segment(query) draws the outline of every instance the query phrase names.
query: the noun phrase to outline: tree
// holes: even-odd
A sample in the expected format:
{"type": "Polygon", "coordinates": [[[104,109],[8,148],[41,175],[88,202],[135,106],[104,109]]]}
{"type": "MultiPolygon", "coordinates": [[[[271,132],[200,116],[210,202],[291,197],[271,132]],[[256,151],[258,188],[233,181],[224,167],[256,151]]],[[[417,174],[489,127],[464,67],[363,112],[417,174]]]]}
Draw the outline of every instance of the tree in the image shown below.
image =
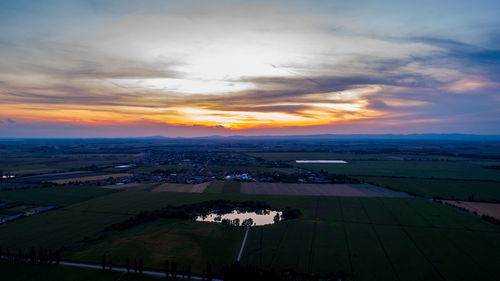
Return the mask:
{"type": "Polygon", "coordinates": [[[106,264],[106,256],[107,255],[103,254],[101,256],[101,264],[102,270],[105,270],[106,264]]]}
{"type": "Polygon", "coordinates": [[[165,276],[168,277],[169,275],[169,261],[167,260],[165,260],[164,268],[165,276]]]}
{"type": "Polygon", "coordinates": [[[280,219],[280,217],[279,213],[275,213],[277,214],[273,217],[275,218],[273,219],[275,224],[279,223],[280,219]]]}
{"type": "Polygon", "coordinates": [[[127,256],[126,261],[126,268],[127,272],[130,272],[130,260],[127,256]]]}
{"type": "Polygon", "coordinates": [[[52,251],[50,248],[49,252],[48,257],[49,264],[52,264],[54,259],[54,256],[52,251]]]}
{"type": "Polygon", "coordinates": [[[112,270],[113,265],[112,262],[112,258],[110,255],[109,260],[109,270],[112,270]]]}
{"type": "Polygon", "coordinates": [[[208,281],[212,281],[212,270],[211,263],[209,262],[207,262],[206,269],[206,276],[208,281]]]}
{"type": "Polygon", "coordinates": [[[171,272],[173,277],[176,278],[177,276],[177,266],[175,261],[172,261],[171,264],[171,272]]]}
{"type": "Polygon", "coordinates": [[[134,259],[134,272],[137,272],[138,268],[137,259],[134,259]]]}
{"type": "Polygon", "coordinates": [[[139,271],[141,275],[143,272],[143,260],[141,259],[139,259],[139,271]]]}
{"type": "Polygon", "coordinates": [[[59,265],[60,261],[60,252],[61,251],[57,250],[55,256],[55,261],[56,265],[59,265]]]}
{"type": "Polygon", "coordinates": [[[191,264],[188,264],[187,269],[187,279],[190,280],[191,280],[191,264]]]}
{"type": "Polygon", "coordinates": [[[35,248],[33,247],[31,247],[30,252],[30,260],[32,264],[36,263],[36,257],[35,248]]]}

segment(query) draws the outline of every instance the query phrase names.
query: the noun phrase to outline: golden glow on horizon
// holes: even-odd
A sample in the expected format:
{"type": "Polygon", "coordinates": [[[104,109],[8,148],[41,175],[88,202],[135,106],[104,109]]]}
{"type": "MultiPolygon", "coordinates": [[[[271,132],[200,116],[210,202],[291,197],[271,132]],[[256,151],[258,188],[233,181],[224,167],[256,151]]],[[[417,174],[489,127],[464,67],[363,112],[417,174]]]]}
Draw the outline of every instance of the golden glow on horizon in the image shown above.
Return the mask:
{"type": "Polygon", "coordinates": [[[67,122],[79,124],[97,125],[110,124],[124,124],[138,122],[166,123],[176,125],[219,127],[236,130],[253,128],[324,125],[342,121],[344,122],[381,116],[381,112],[370,110],[365,108],[367,101],[361,99],[352,103],[295,103],[275,104],[283,106],[307,106],[306,109],[295,112],[269,112],[253,111],[219,110],[191,107],[175,107],[157,108],[134,106],[119,106],[101,105],[97,106],[73,105],[46,105],[4,104],[0,105],[0,111],[17,119],[24,120],[28,119],[40,122],[67,122]]]}

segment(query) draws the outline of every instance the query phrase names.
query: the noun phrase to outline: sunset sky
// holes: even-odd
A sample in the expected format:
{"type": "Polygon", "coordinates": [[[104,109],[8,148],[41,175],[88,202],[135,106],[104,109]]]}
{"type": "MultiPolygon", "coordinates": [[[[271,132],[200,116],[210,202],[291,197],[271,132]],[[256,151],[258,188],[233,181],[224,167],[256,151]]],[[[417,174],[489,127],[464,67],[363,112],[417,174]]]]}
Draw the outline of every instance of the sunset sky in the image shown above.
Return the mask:
{"type": "Polygon", "coordinates": [[[241,135],[424,133],[453,133],[500,134],[500,1],[425,0],[421,1],[360,1],[105,1],[0,1],[0,137],[103,137],[241,135]]]}

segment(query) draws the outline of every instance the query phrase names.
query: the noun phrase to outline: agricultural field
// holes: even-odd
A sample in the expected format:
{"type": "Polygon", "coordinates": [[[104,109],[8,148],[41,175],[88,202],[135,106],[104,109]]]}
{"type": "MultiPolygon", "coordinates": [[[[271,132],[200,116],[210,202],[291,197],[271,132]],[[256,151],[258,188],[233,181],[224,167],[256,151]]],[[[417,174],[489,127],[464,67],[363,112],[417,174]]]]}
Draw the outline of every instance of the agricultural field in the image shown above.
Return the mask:
{"type": "Polygon", "coordinates": [[[183,192],[200,193],[204,192],[207,187],[208,185],[209,187],[210,182],[204,182],[206,183],[196,184],[181,184],[165,183],[160,185],[152,190],[154,192],[183,192]]]}
{"type": "Polygon", "coordinates": [[[0,201],[13,202],[21,202],[31,204],[45,205],[66,206],[79,202],[114,193],[116,191],[89,186],[55,186],[57,187],[37,188],[1,191],[0,194],[0,201]]]}
{"type": "Polygon", "coordinates": [[[240,189],[241,183],[237,181],[212,181],[206,188],[203,193],[223,193],[236,194],[240,193],[240,189]]]}
{"type": "Polygon", "coordinates": [[[309,169],[318,170],[323,170],[331,173],[340,174],[362,176],[385,176],[400,177],[423,178],[456,179],[467,179],[472,180],[476,179],[483,180],[493,180],[500,181],[500,171],[491,169],[484,168],[484,166],[497,164],[497,162],[474,162],[452,161],[351,161],[346,164],[301,164],[297,166],[309,169]]]}
{"type": "MultiPolygon", "coordinates": [[[[141,259],[147,268],[163,270],[165,260],[175,260],[180,268],[191,264],[193,273],[201,274],[207,262],[211,263],[216,276],[236,260],[246,228],[170,217],[164,210],[179,210],[173,207],[221,199],[235,201],[263,201],[276,210],[299,209],[302,215],[298,218],[271,225],[250,227],[241,260],[242,265],[280,272],[293,270],[306,274],[342,273],[347,281],[389,280],[500,280],[500,271],[496,261],[500,246],[500,227],[477,216],[428,200],[433,197],[464,200],[500,202],[500,174],[498,157],[485,155],[474,159],[460,156],[432,154],[436,146],[430,143],[428,150],[432,153],[382,152],[378,153],[336,152],[262,152],[263,148],[276,151],[301,144],[256,144],[243,152],[232,152],[232,145],[220,145],[220,152],[204,152],[197,144],[187,145],[182,139],[178,147],[133,143],[126,145],[126,150],[135,153],[116,155],[101,152],[120,150],[120,144],[110,143],[106,148],[76,145],[67,149],[74,154],[48,156],[44,153],[19,153],[28,160],[17,161],[12,153],[8,158],[23,167],[30,166],[48,174],[27,173],[24,169],[15,180],[4,180],[1,184],[33,184],[33,188],[0,191],[0,201],[8,203],[19,202],[15,211],[27,211],[38,206],[57,206],[51,211],[0,224],[0,247],[12,251],[45,248],[62,251],[62,259],[99,264],[102,254],[112,257],[114,266],[123,266],[127,257],[141,259]],[[113,184],[101,186],[58,186],[49,182],[122,175],[129,176],[126,184],[113,184]],[[295,164],[298,159],[346,160],[348,164],[295,164]],[[250,181],[240,182],[241,173],[248,173],[250,181]],[[207,181],[202,184],[184,184],[201,180],[207,181]],[[171,177],[172,171],[178,171],[178,177],[171,177]],[[131,164],[123,169],[114,167],[131,164]]],[[[10,265],[17,270],[26,270],[18,276],[8,275],[7,280],[37,280],[36,273],[43,274],[47,280],[58,280],[60,274],[78,274],[92,280],[139,280],[136,275],[89,269],[29,265],[0,259],[0,270],[10,265]]],[[[474,202],[460,202],[464,206],[481,214],[499,205],[487,205],[474,202]]],[[[212,141],[202,149],[214,146],[212,141]]]]}
{"type": "Polygon", "coordinates": [[[153,189],[160,185],[160,184],[153,182],[146,182],[142,183],[138,183],[118,184],[99,186],[99,188],[103,188],[117,190],[138,190],[153,189]]]}
{"type": "Polygon", "coordinates": [[[341,152],[263,152],[259,153],[249,153],[250,156],[261,158],[268,160],[281,161],[310,160],[383,160],[400,160],[398,161],[409,160],[446,161],[451,160],[466,160],[466,158],[443,155],[410,154],[398,153],[363,153],[341,152]]]}
{"type": "Polygon", "coordinates": [[[128,173],[115,173],[113,174],[104,174],[89,176],[79,176],[61,179],[51,181],[52,183],[61,184],[67,184],[73,182],[95,181],[100,180],[105,180],[111,178],[122,178],[127,177],[132,175],[128,173]]]}
{"type": "Polygon", "coordinates": [[[419,199],[345,198],[323,198],[318,199],[304,198],[304,203],[308,202],[308,208],[302,204],[301,210],[306,210],[306,215],[300,220],[273,226],[255,227],[251,229],[242,261],[244,264],[255,265],[270,269],[291,268],[304,272],[330,272],[344,271],[346,280],[498,280],[500,272],[494,261],[496,253],[500,250],[500,228],[479,220],[475,217],[462,214],[450,209],[419,199]],[[460,268],[459,264],[468,266],[460,268]]]}
{"type": "Polygon", "coordinates": [[[467,209],[470,212],[476,213],[479,215],[487,215],[495,218],[499,220],[500,220],[500,204],[498,203],[471,202],[467,201],[445,200],[443,201],[447,203],[458,207],[459,207],[467,209]]]}
{"type": "Polygon", "coordinates": [[[0,260],[0,271],[2,274],[2,280],[9,281],[65,281],[69,280],[76,281],[110,281],[114,280],[129,281],[146,281],[165,280],[165,278],[130,273],[126,274],[121,272],[111,271],[106,271],[91,269],[66,266],[44,265],[33,265],[21,262],[2,260],[0,260]]]}
{"type": "Polygon", "coordinates": [[[6,153],[0,160],[0,170],[11,172],[18,174],[26,174],[64,170],[69,169],[76,169],[92,165],[98,166],[101,165],[108,165],[116,163],[126,163],[141,156],[138,154],[57,154],[46,152],[48,153],[27,153],[18,152],[14,153],[6,153]]]}
{"type": "Polygon", "coordinates": [[[256,182],[243,182],[241,185],[241,193],[246,194],[264,194],[287,195],[306,195],[329,196],[344,196],[367,197],[408,197],[407,193],[398,192],[390,190],[369,184],[316,184],[294,183],[278,183],[256,182]]]}
{"type": "Polygon", "coordinates": [[[500,182],[480,181],[448,180],[426,179],[415,178],[413,179],[388,177],[356,176],[355,178],[365,182],[370,183],[389,188],[429,198],[440,198],[462,200],[494,201],[500,201],[500,182]]]}
{"type": "Polygon", "coordinates": [[[325,273],[332,271],[344,271],[347,280],[370,280],[376,267],[376,278],[387,280],[472,280],[473,276],[481,280],[497,280],[500,274],[493,261],[500,248],[499,240],[500,228],[477,218],[423,199],[411,198],[332,197],[243,194],[224,192],[218,193],[196,193],[129,191],[116,192],[73,204],[50,212],[0,226],[0,246],[27,249],[31,246],[68,249],[63,253],[63,258],[81,261],[98,262],[102,252],[111,255],[118,266],[126,257],[143,257],[146,266],[161,269],[164,259],[176,258],[179,263],[192,264],[194,272],[199,272],[206,261],[211,260],[217,273],[223,265],[233,262],[238,252],[244,229],[207,223],[173,220],[159,220],[143,224],[99,238],[100,234],[106,226],[119,222],[143,210],[154,210],[169,204],[179,205],[214,199],[245,200],[262,200],[277,208],[293,207],[301,210],[303,214],[300,219],[275,225],[252,228],[241,260],[243,264],[279,269],[293,268],[305,272],[325,273]]]}
{"type": "Polygon", "coordinates": [[[160,220],[129,229],[90,244],[63,256],[65,259],[99,263],[103,253],[113,258],[114,263],[123,265],[127,257],[132,258],[143,259],[145,267],[162,269],[166,260],[175,260],[180,267],[191,264],[193,272],[201,274],[209,260],[215,269],[219,269],[234,262],[246,229],[235,227],[224,227],[211,223],[205,223],[175,220],[160,220]]]}
{"type": "Polygon", "coordinates": [[[32,176],[24,177],[20,178],[20,180],[32,182],[48,182],[58,180],[68,179],[80,177],[85,177],[103,175],[107,173],[102,172],[80,171],[72,171],[70,172],[52,173],[32,176]]]}

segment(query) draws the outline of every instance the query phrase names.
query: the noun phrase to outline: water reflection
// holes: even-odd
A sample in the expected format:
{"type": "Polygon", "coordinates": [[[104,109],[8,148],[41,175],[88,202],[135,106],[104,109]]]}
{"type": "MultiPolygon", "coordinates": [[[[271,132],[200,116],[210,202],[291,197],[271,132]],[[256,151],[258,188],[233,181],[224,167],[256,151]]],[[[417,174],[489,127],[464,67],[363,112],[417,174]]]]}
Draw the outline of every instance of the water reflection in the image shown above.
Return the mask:
{"type": "Polygon", "coordinates": [[[273,224],[277,222],[281,221],[282,212],[278,211],[264,210],[253,212],[246,212],[237,210],[233,210],[232,212],[224,214],[220,214],[214,213],[202,215],[196,217],[196,221],[210,222],[221,223],[219,224],[238,226],[259,226],[273,224]]]}

